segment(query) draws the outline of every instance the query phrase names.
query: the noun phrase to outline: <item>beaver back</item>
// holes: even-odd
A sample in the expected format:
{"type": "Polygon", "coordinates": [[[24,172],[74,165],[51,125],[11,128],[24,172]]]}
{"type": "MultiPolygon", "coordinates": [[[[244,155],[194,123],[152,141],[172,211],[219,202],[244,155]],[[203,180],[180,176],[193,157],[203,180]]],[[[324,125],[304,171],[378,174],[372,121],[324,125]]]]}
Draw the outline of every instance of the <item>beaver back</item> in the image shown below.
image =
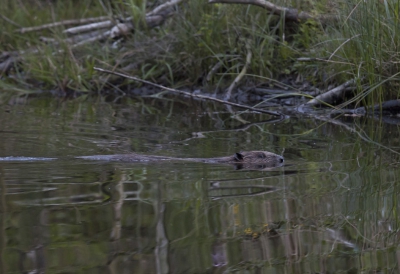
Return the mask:
{"type": "Polygon", "coordinates": [[[250,151],[246,152],[243,152],[235,153],[232,158],[230,162],[234,163],[253,164],[259,164],[271,166],[277,166],[283,164],[284,160],[285,159],[281,156],[267,151],[250,151]]]}

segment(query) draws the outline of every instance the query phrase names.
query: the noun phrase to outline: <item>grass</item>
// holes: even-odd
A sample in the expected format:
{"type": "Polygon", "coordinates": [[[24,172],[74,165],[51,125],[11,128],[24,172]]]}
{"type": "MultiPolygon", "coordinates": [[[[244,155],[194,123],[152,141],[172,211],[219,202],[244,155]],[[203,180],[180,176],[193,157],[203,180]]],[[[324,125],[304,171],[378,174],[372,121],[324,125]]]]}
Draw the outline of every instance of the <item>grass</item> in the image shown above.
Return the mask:
{"type": "MultiPolygon", "coordinates": [[[[255,79],[252,75],[273,78],[283,73],[290,73],[293,69],[293,58],[301,52],[302,42],[288,37],[292,42],[283,41],[282,37],[286,27],[284,22],[276,16],[272,16],[260,8],[240,5],[210,5],[202,1],[186,1],[171,18],[161,27],[154,29],[137,28],[135,33],[127,37],[119,48],[109,47],[114,41],[92,44],[74,49],[63,40],[67,37],[62,32],[62,27],[44,31],[17,34],[15,25],[8,23],[0,38],[8,43],[1,46],[1,51],[10,51],[34,49],[34,53],[24,54],[23,61],[20,66],[7,81],[19,85],[23,82],[44,89],[59,89],[65,91],[78,91],[87,92],[101,89],[111,83],[106,79],[92,70],[93,65],[123,69],[128,72],[142,78],[174,86],[205,84],[224,87],[230,83],[243,67],[247,53],[245,43],[250,43],[254,57],[250,67],[248,80],[255,79]],[[224,64],[209,83],[204,83],[204,78],[213,66],[219,62],[224,64]],[[39,40],[39,36],[55,38],[58,44],[45,44],[39,40]]],[[[97,1],[56,1],[49,4],[38,1],[24,4],[20,1],[9,1],[1,8],[1,14],[9,14],[9,19],[21,26],[34,26],[69,19],[93,17],[108,14],[112,14],[122,17],[135,16],[135,24],[142,25],[145,11],[144,2],[136,1],[113,1],[113,7],[104,7],[97,1]]],[[[123,88],[123,82],[112,82],[113,86],[123,88]]]]}
{"type": "MultiPolygon", "coordinates": [[[[69,45],[63,41],[66,37],[62,32],[65,28],[59,27],[53,29],[36,32],[18,33],[15,24],[3,23],[4,28],[0,35],[0,40],[8,42],[1,45],[1,51],[11,52],[24,50],[28,52],[22,55],[23,59],[19,64],[19,68],[12,71],[12,77],[6,78],[5,84],[14,84],[18,86],[23,86],[27,89],[52,89],[57,88],[61,90],[87,90],[97,88],[92,82],[93,70],[89,67],[93,65],[92,59],[98,57],[103,58],[98,50],[81,49],[77,51],[73,51],[69,45]],[[56,44],[46,44],[40,41],[41,36],[55,38],[56,44]]],[[[67,19],[76,19],[90,17],[95,17],[104,14],[102,9],[96,1],[85,0],[81,2],[71,1],[57,1],[53,2],[33,1],[10,1],[6,0],[6,3],[0,7],[0,14],[9,16],[7,18],[22,27],[35,26],[67,19]],[[81,14],[75,14],[78,7],[81,14]]]]}
{"type": "Polygon", "coordinates": [[[353,78],[358,79],[358,87],[353,101],[357,103],[369,103],[380,102],[398,94],[387,91],[397,87],[399,24],[399,1],[364,1],[346,0],[341,2],[331,1],[281,1],[277,4],[303,9],[313,14],[339,12],[340,21],[329,25],[310,20],[302,23],[289,23],[256,6],[217,4],[210,5],[201,0],[186,1],[178,7],[173,17],[168,19],[161,27],[150,29],[143,28],[144,16],[151,8],[146,6],[146,1],[132,0],[128,1],[116,0],[107,6],[96,0],[74,1],[8,1],[0,7],[0,14],[9,15],[0,36],[1,41],[8,41],[0,46],[0,51],[17,51],[30,49],[34,52],[24,54],[19,66],[0,82],[0,89],[14,85],[31,89],[58,89],[67,94],[74,91],[88,93],[108,89],[124,89],[129,82],[104,76],[94,71],[93,66],[117,69],[138,77],[170,86],[205,86],[210,89],[227,87],[243,68],[250,44],[252,59],[242,84],[270,83],[283,76],[299,75],[320,87],[330,84],[337,85],[353,78]],[[66,35],[62,33],[65,26],[39,32],[17,33],[17,26],[34,26],[63,20],[112,15],[119,17],[134,16],[134,24],[141,26],[117,45],[113,39],[75,48],[64,41],[66,35]],[[302,63],[297,61],[297,57],[311,57],[328,58],[325,62],[302,63]],[[39,36],[54,38],[58,43],[42,43],[39,36]],[[217,63],[220,67],[207,82],[207,75],[217,63]]]}
{"type": "Polygon", "coordinates": [[[340,25],[332,27],[327,30],[327,35],[321,37],[323,43],[318,45],[319,49],[315,51],[315,55],[327,57],[331,63],[327,65],[323,66],[325,71],[332,71],[330,77],[332,81],[341,82],[350,79],[358,79],[358,88],[354,95],[354,99],[347,102],[350,103],[355,102],[358,104],[365,104],[369,105],[382,102],[384,100],[398,98],[397,92],[399,76],[399,50],[398,50],[400,38],[399,13],[400,1],[396,0],[388,1],[347,1],[342,7],[340,25]]]}

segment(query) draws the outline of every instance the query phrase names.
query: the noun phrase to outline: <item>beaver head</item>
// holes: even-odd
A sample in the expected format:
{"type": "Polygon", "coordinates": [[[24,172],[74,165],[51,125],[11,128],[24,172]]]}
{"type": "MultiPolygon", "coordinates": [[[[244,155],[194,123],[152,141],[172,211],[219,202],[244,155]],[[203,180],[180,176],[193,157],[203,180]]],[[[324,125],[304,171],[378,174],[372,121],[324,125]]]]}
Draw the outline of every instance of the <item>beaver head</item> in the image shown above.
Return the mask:
{"type": "Polygon", "coordinates": [[[282,166],[284,162],[284,158],[282,156],[266,151],[250,151],[248,152],[242,152],[234,154],[232,163],[237,165],[238,169],[247,168],[264,169],[262,168],[275,167],[282,166]]]}

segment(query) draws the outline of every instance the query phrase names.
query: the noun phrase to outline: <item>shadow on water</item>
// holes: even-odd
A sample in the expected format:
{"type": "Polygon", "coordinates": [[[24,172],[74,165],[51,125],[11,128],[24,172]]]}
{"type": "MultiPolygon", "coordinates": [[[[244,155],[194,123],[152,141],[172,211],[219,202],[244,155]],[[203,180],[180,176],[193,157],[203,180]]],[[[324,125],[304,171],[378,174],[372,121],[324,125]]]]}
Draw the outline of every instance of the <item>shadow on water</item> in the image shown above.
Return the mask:
{"type": "Polygon", "coordinates": [[[5,105],[0,107],[0,157],[18,157],[0,162],[0,273],[56,272],[87,273],[215,273],[231,272],[322,273],[342,271],[357,273],[361,271],[398,272],[398,167],[399,134],[396,126],[372,119],[338,120],[346,126],[297,116],[284,120],[274,120],[266,115],[248,113],[235,117],[213,105],[153,100],[143,101],[132,99],[121,104],[67,102],[59,104],[43,99],[35,99],[24,105],[5,105]],[[261,170],[236,170],[230,165],[195,163],[116,163],[76,160],[75,156],[131,152],[178,157],[212,157],[230,155],[236,152],[262,149],[285,155],[285,166],[261,170]],[[26,160],[18,159],[44,157],[40,161],[26,160]],[[345,127],[352,127],[358,134],[345,127]]]}

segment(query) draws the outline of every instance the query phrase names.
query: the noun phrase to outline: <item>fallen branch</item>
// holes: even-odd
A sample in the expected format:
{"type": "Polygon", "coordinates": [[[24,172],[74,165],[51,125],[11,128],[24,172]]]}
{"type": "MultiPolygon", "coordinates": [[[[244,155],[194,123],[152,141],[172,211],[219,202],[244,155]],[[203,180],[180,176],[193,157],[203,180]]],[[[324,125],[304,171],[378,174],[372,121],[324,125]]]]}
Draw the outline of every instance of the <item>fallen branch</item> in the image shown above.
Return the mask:
{"type": "Polygon", "coordinates": [[[18,30],[17,31],[21,33],[25,33],[28,32],[41,30],[60,26],[71,25],[76,25],[81,24],[92,23],[96,22],[103,21],[110,18],[107,16],[102,16],[100,17],[92,18],[80,19],[66,20],[58,22],[51,23],[38,26],[22,28],[18,30]]]}
{"type": "Polygon", "coordinates": [[[199,95],[167,87],[147,81],[136,77],[104,69],[100,68],[94,67],[94,71],[95,70],[106,73],[115,75],[143,83],[168,91],[181,94],[192,97],[201,98],[199,99],[209,100],[232,106],[259,112],[269,114],[275,116],[280,116],[280,117],[284,116],[284,115],[278,112],[270,111],[252,107],[240,104],[230,102],[207,96],[199,95]]]}
{"type": "Polygon", "coordinates": [[[262,0],[209,0],[208,3],[212,4],[216,3],[235,4],[255,5],[266,9],[272,13],[279,16],[284,16],[285,20],[296,21],[305,21],[309,19],[312,19],[323,22],[328,21],[337,20],[337,17],[332,15],[319,15],[315,16],[310,13],[299,11],[297,9],[280,6],[274,4],[268,1],[262,0]]]}
{"type": "Polygon", "coordinates": [[[335,97],[341,97],[343,94],[347,89],[349,87],[355,84],[355,80],[351,79],[343,84],[328,91],[316,97],[305,104],[305,105],[310,106],[314,106],[322,104],[332,104],[335,97]]]}
{"type": "Polygon", "coordinates": [[[97,22],[89,24],[79,26],[75,27],[69,28],[63,31],[63,33],[67,34],[72,35],[84,32],[93,31],[91,30],[96,30],[104,28],[109,28],[115,25],[114,21],[108,20],[107,21],[97,22]]]}

